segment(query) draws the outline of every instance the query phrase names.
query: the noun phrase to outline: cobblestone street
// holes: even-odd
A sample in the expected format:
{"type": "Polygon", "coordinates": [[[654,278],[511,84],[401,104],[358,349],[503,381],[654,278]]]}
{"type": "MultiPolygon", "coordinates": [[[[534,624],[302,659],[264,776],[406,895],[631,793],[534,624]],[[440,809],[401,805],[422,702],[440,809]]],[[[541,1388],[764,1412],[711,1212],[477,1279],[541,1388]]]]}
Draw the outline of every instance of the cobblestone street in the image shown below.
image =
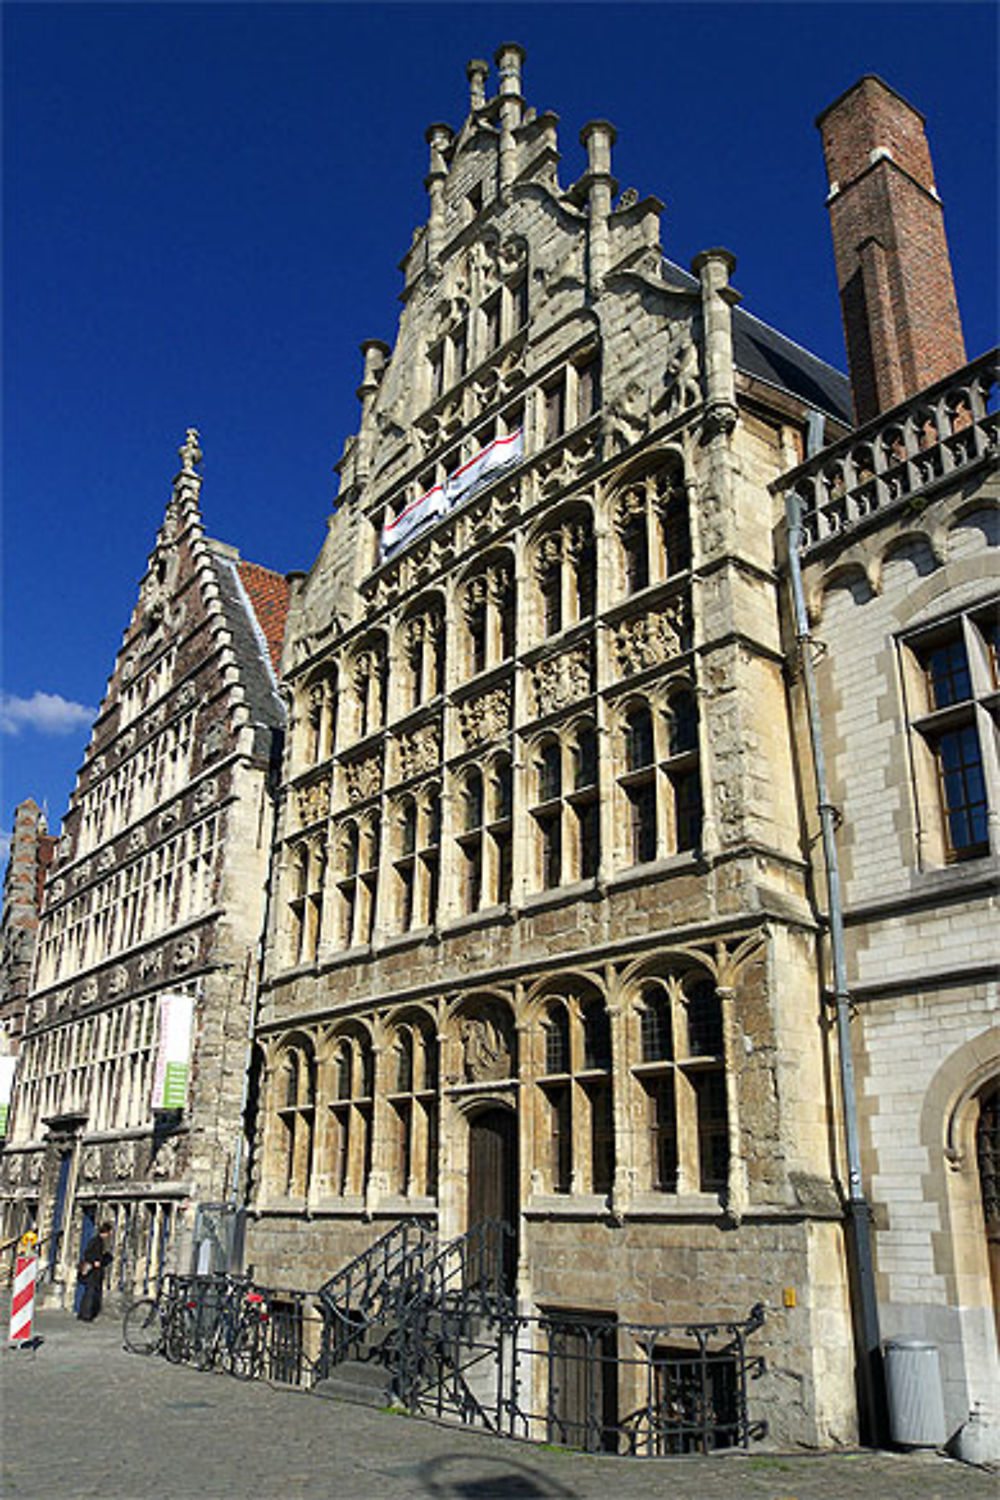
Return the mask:
{"type": "Polygon", "coordinates": [[[885,1454],[789,1455],[760,1451],[704,1459],[630,1460],[592,1457],[521,1444],[283,1390],[129,1355],[121,1347],[119,1319],[107,1313],[94,1325],[82,1325],[63,1313],[47,1310],[35,1322],[44,1342],[36,1353],[5,1348],[0,1356],[3,1456],[1,1495],[19,1500],[65,1500],[91,1496],[107,1500],[243,1500],[267,1495],[296,1500],[528,1500],[561,1497],[602,1500],[610,1493],[638,1500],[912,1500],[984,1500],[1000,1491],[996,1477],[937,1456],[885,1454]]]}

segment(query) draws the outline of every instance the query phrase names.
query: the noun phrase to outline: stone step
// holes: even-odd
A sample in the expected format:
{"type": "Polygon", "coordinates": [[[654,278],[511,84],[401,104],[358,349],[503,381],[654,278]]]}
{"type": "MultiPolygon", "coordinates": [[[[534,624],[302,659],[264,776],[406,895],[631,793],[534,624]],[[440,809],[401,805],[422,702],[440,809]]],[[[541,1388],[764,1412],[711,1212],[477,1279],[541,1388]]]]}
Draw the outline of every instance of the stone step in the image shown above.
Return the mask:
{"type": "Polygon", "coordinates": [[[381,1408],[391,1404],[393,1396],[391,1375],[383,1367],[358,1361],[345,1361],[334,1368],[330,1375],[316,1383],[312,1388],[312,1394],[323,1398],[376,1408],[381,1408]]]}

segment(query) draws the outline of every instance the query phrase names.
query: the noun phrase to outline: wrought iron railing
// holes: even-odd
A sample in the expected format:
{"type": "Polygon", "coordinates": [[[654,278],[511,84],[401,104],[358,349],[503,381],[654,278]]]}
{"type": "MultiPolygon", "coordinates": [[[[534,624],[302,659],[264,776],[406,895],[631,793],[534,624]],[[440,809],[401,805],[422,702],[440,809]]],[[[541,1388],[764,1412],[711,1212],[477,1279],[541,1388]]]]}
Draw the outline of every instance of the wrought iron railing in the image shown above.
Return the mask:
{"type": "Polygon", "coordinates": [[[382,1343],[373,1344],[372,1330],[380,1329],[388,1335],[394,1330],[412,1278],[433,1258],[438,1248],[436,1238],[426,1223],[415,1219],[401,1220],[325,1283],[316,1294],[324,1315],[323,1345],[320,1360],[320,1375],[327,1375],[333,1366],[352,1356],[375,1357],[382,1343]]]}
{"type": "Polygon", "coordinates": [[[748,1383],[763,1372],[763,1359],[747,1354],[746,1339],[763,1324],[763,1307],[757,1306],[745,1320],[719,1323],[639,1325],[604,1317],[563,1314],[527,1316],[499,1307],[476,1322],[448,1316],[428,1321],[422,1355],[410,1371],[401,1371],[400,1394],[411,1411],[480,1426],[502,1435],[588,1451],[635,1457],[659,1457],[744,1447],[766,1432],[766,1424],[749,1417],[748,1383]]]}
{"type": "Polygon", "coordinates": [[[802,514],[804,555],[828,544],[895,507],[920,507],[938,484],[988,458],[998,456],[998,350],[994,350],[866,424],[785,475],[771,487],[782,494],[793,492],[798,498],[802,514]]]}
{"type": "Polygon", "coordinates": [[[175,1361],[201,1368],[229,1369],[226,1323],[235,1328],[239,1304],[250,1294],[262,1301],[261,1342],[252,1375],[279,1384],[309,1389],[316,1380],[321,1346],[322,1321],[311,1309],[312,1295],[303,1291],[262,1287],[246,1276],[216,1273],[205,1275],[171,1275],[170,1299],[183,1309],[176,1336],[162,1352],[175,1361]]]}

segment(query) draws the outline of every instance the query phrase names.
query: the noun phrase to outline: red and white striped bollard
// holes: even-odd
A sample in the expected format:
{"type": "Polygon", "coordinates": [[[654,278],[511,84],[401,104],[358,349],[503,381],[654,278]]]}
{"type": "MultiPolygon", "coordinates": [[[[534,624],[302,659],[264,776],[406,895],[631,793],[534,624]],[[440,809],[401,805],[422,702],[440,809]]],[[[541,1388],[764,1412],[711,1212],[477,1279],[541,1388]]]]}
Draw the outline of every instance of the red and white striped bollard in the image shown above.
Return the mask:
{"type": "Polygon", "coordinates": [[[22,1237],[17,1255],[10,1320],[10,1343],[23,1344],[31,1338],[38,1261],[33,1249],[38,1237],[30,1231],[22,1237]]]}

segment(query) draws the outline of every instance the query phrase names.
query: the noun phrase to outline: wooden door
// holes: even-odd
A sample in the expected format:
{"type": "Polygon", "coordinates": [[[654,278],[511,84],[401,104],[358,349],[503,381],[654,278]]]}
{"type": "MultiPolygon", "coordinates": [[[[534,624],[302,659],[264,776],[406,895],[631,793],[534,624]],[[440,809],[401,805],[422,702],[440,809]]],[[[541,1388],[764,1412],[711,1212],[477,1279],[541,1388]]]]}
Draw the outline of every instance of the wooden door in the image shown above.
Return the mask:
{"type": "Polygon", "coordinates": [[[494,1106],[473,1116],[469,1126],[468,1212],[467,1228],[493,1221],[506,1223],[513,1233],[504,1240],[504,1272],[507,1285],[512,1285],[516,1263],[516,1231],[518,1220],[518,1180],[517,1119],[513,1111],[494,1106]]]}

